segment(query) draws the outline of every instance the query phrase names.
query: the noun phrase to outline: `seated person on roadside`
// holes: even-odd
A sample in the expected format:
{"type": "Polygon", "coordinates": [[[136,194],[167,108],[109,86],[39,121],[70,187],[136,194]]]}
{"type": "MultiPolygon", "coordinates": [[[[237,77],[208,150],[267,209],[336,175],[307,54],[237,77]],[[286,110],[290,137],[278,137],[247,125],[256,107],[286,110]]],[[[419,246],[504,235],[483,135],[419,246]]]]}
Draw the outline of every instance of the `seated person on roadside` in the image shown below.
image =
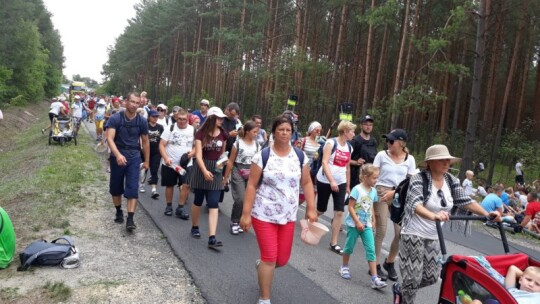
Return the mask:
{"type": "Polygon", "coordinates": [[[520,304],[533,304],[540,303],[540,267],[530,266],[523,271],[512,264],[508,270],[505,279],[505,286],[509,292],[516,300],[520,304]],[[517,287],[519,283],[519,288],[517,287]]]}
{"type": "Polygon", "coordinates": [[[462,186],[466,195],[472,197],[474,193],[473,184],[472,180],[474,176],[474,172],[470,170],[467,170],[466,173],[465,178],[462,183],[462,186]]]}
{"type": "MultiPolygon", "coordinates": [[[[488,194],[484,199],[481,204],[484,210],[488,212],[492,212],[497,211],[502,214],[504,210],[503,203],[502,199],[500,197],[503,191],[502,186],[498,185],[493,186],[493,193],[488,194]]],[[[514,217],[510,215],[503,215],[503,221],[505,222],[514,223],[515,221],[514,217]]]]}
{"type": "Polygon", "coordinates": [[[527,207],[525,211],[525,216],[521,223],[521,227],[529,229],[528,224],[532,221],[530,220],[535,218],[536,214],[540,212],[540,203],[538,200],[538,195],[536,192],[532,192],[527,195],[528,202],[527,207]]]}
{"type": "Polygon", "coordinates": [[[484,182],[482,180],[478,180],[477,195],[481,196],[482,197],[486,197],[488,194],[487,190],[484,187],[484,182]]]}

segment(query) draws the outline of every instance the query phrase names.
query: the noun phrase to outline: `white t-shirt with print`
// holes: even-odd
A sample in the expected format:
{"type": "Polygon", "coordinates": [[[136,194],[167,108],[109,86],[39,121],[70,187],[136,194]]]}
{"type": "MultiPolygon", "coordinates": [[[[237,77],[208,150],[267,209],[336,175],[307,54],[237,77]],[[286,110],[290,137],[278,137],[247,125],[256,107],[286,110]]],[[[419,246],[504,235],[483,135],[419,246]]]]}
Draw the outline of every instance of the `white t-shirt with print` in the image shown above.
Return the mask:
{"type": "MultiPolygon", "coordinates": [[[[263,180],[256,192],[253,209],[251,215],[259,220],[279,224],[285,224],[296,221],[298,206],[300,182],[301,177],[300,160],[292,147],[288,156],[281,157],[277,155],[270,149],[269,157],[261,177],[263,180]]],[[[252,158],[252,163],[262,168],[263,164],[261,151],[252,158]]],[[[304,153],[304,167],[308,161],[304,153]]]]}
{"type": "MultiPolygon", "coordinates": [[[[175,124],[172,132],[170,131],[170,127],[164,128],[163,134],[161,135],[161,139],[167,142],[165,149],[168,156],[173,162],[173,164],[178,164],[182,155],[191,151],[193,147],[194,139],[194,130],[193,126],[189,125],[184,129],[180,129],[177,124],[175,124]]],[[[192,160],[189,161],[188,167],[192,165],[192,160]]],[[[166,165],[165,164],[165,160],[162,158],[162,164],[166,165]]]]}
{"type": "Polygon", "coordinates": [[[235,161],[235,163],[247,165],[249,165],[252,163],[252,159],[255,154],[260,150],[260,146],[258,144],[255,140],[249,145],[241,138],[237,138],[237,139],[234,144],[234,145],[237,149],[237,155],[235,161]]]}
{"type": "MultiPolygon", "coordinates": [[[[334,180],[338,185],[343,184],[347,182],[346,170],[353,150],[347,142],[342,146],[336,138],[337,147],[335,151],[331,155],[328,162],[332,176],[334,180]]],[[[317,174],[317,181],[328,184],[331,182],[327,178],[323,173],[323,167],[321,166],[317,174]]],[[[329,144],[333,150],[334,143],[334,139],[328,139],[325,144],[325,148],[329,144]]],[[[321,154],[319,157],[323,157],[321,154]]]]}
{"type": "Polygon", "coordinates": [[[387,153],[388,152],[384,150],[379,152],[376,156],[374,160],[373,165],[379,168],[380,173],[379,178],[376,185],[378,186],[393,187],[397,187],[401,181],[405,179],[407,175],[411,175],[411,176],[415,174],[416,166],[415,160],[413,156],[409,154],[408,155],[406,160],[398,164],[393,161],[387,153]]]}

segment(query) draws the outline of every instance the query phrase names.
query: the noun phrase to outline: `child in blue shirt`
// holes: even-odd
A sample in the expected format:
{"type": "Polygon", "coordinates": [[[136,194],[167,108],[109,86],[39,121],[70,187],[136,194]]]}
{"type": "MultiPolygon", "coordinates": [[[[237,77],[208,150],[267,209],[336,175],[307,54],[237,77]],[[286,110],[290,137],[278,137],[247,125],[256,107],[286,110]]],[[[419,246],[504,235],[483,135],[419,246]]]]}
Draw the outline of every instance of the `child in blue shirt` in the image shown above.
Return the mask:
{"type": "Polygon", "coordinates": [[[351,279],[348,263],[349,264],[350,255],[352,254],[358,238],[361,237],[365,250],[371,276],[372,288],[377,289],[383,288],[388,285],[377,276],[374,234],[373,227],[375,227],[375,218],[373,215],[373,204],[378,202],[377,190],[374,188],[379,176],[379,169],[371,164],[366,164],[361,167],[360,177],[361,183],[354,187],[351,192],[348,205],[349,213],[345,220],[347,228],[347,236],[343,253],[342,262],[339,272],[343,279],[351,279]]]}

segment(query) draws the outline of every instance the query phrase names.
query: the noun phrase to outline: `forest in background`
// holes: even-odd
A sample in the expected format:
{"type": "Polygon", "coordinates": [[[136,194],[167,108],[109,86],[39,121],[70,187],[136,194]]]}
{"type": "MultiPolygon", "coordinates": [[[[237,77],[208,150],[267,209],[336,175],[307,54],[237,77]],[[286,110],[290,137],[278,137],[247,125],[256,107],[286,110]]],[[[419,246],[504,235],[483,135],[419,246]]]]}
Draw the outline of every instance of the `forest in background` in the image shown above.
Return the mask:
{"type": "Polygon", "coordinates": [[[365,112],[375,116],[377,134],[383,134],[396,127],[405,128],[410,134],[409,149],[421,155],[426,147],[438,141],[451,146],[453,153],[464,156],[463,169],[471,168],[472,162],[481,160],[493,166],[496,158],[509,168],[518,157],[523,157],[529,166],[539,164],[537,155],[538,143],[533,141],[540,133],[540,103],[540,65],[536,64],[540,54],[539,31],[540,2],[532,0],[455,0],[447,1],[425,0],[234,0],[197,1],[189,0],[143,0],[136,8],[137,13],[123,33],[109,50],[109,59],[103,68],[106,90],[110,92],[124,92],[134,87],[148,92],[153,100],[196,108],[199,100],[203,97],[222,107],[231,102],[239,102],[244,119],[255,113],[268,118],[284,111],[289,93],[299,96],[296,112],[300,115],[300,130],[305,130],[310,121],[319,120],[326,128],[338,115],[338,106],[344,102],[354,103],[355,121],[365,112]]]}
{"type": "Polygon", "coordinates": [[[59,33],[54,27],[51,19],[51,15],[46,9],[42,0],[2,0],[0,7],[0,106],[7,104],[20,105],[30,102],[36,102],[59,94],[63,76],[62,71],[64,62],[63,49],[59,33]]]}

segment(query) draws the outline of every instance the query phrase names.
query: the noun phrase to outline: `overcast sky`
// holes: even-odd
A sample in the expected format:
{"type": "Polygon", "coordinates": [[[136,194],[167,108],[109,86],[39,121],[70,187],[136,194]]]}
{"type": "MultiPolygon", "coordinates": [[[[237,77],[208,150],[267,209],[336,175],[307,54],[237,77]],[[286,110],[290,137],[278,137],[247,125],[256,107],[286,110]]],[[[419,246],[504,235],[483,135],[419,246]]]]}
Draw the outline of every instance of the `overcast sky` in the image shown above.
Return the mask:
{"type": "Polygon", "coordinates": [[[53,14],[52,19],[55,28],[59,31],[64,49],[65,65],[63,73],[71,80],[73,74],[79,74],[84,77],[89,77],[99,82],[103,81],[100,72],[103,65],[107,60],[107,47],[114,44],[115,40],[123,31],[128,24],[127,20],[135,16],[134,4],[139,3],[141,0],[43,0],[49,12],[53,14]]]}

